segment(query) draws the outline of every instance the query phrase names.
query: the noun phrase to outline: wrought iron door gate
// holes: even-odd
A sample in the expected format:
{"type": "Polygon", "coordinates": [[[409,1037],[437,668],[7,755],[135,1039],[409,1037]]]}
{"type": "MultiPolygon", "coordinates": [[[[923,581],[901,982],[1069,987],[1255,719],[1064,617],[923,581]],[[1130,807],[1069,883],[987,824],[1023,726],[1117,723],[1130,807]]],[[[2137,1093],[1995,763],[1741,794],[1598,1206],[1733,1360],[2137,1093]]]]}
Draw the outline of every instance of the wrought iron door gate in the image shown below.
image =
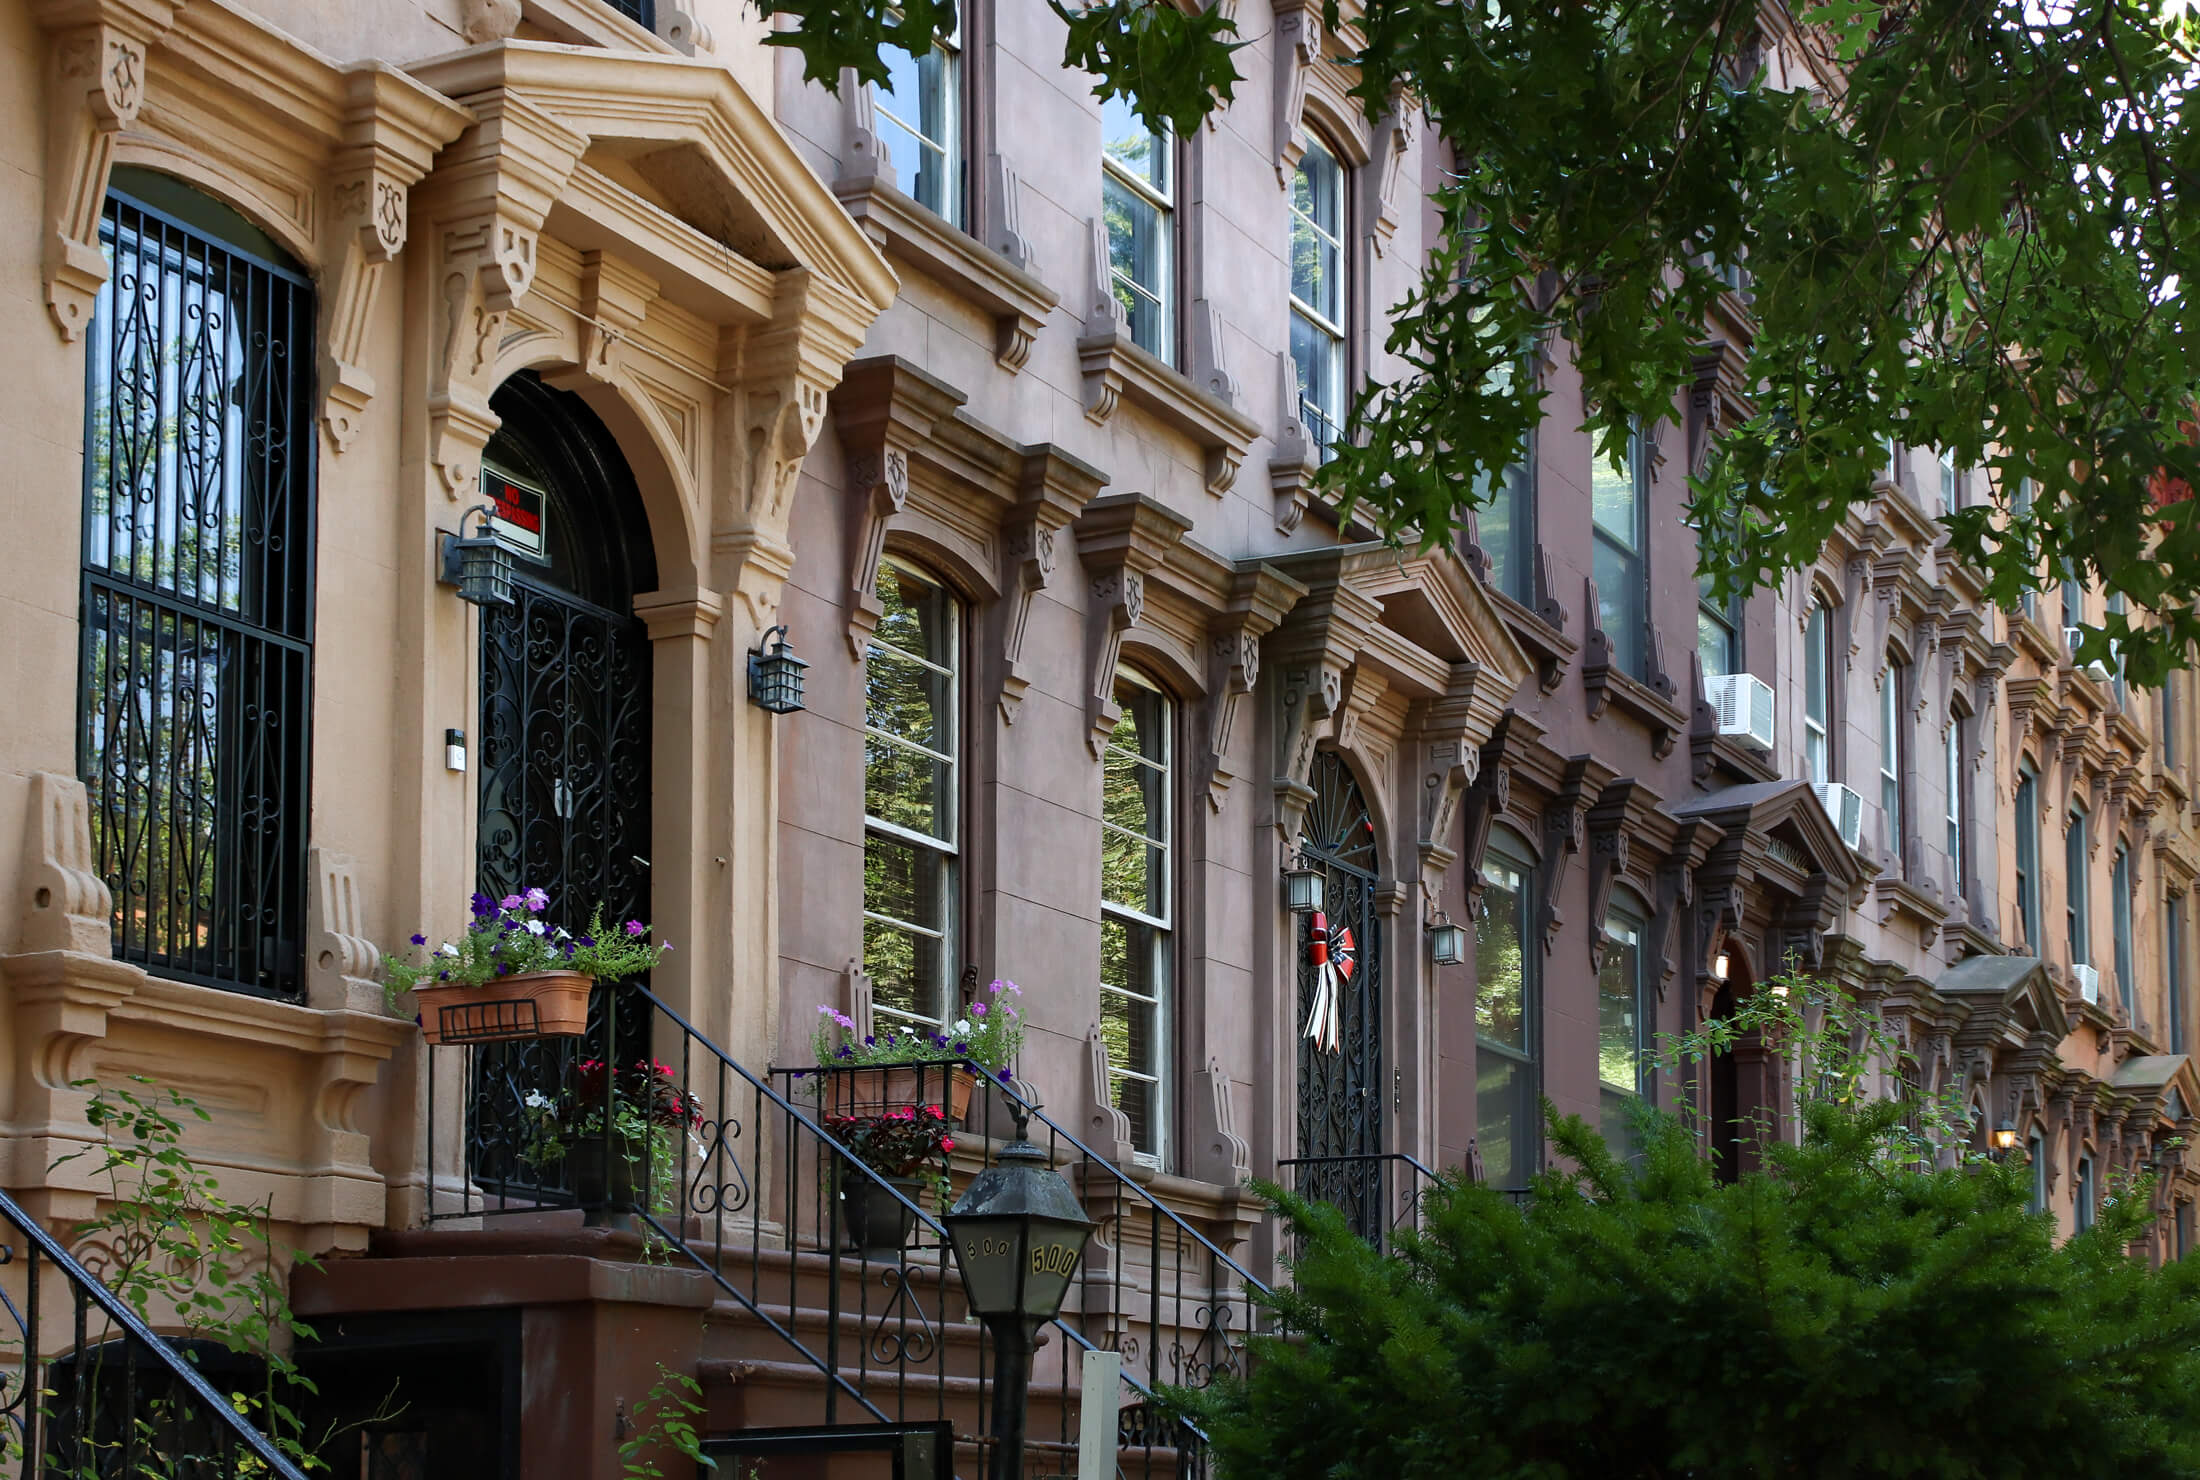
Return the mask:
{"type": "Polygon", "coordinates": [[[1354,968],[1342,987],[1340,1048],[1335,1053],[1317,1047],[1303,1035],[1318,979],[1307,948],[1312,920],[1303,917],[1298,930],[1297,994],[1298,1068],[1298,1141],[1302,1192],[1343,1208],[1356,1230],[1370,1237],[1387,1223],[1380,1156],[1384,1150],[1383,1061],[1381,1019],[1384,942],[1374,897],[1379,868],[1374,827],[1363,793],[1340,755],[1319,750],[1308,778],[1314,793],[1300,833],[1301,856],[1325,875],[1324,908],[1334,956],[1349,931],[1354,968]]]}

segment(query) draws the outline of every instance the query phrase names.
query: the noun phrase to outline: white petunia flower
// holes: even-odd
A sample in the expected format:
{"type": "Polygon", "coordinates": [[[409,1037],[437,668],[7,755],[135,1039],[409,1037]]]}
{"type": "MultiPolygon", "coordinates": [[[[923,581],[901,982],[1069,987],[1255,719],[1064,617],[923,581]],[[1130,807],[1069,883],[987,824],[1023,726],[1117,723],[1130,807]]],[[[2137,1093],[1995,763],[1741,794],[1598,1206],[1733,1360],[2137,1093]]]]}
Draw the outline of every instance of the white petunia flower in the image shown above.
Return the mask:
{"type": "Polygon", "coordinates": [[[970,1022],[966,1019],[960,1019],[953,1024],[952,1031],[957,1035],[967,1036],[972,1030],[970,1022]]]}
{"type": "Polygon", "coordinates": [[[450,957],[456,957],[461,953],[455,944],[446,942],[439,949],[439,954],[450,957]]]}
{"type": "Polygon", "coordinates": [[[526,1107],[530,1109],[547,1109],[552,1108],[552,1102],[540,1090],[532,1090],[527,1095],[524,1102],[526,1107]]]}
{"type": "Polygon", "coordinates": [[[527,928],[530,933],[536,936],[541,936],[545,934],[547,928],[541,920],[536,919],[527,921],[527,928]]]}

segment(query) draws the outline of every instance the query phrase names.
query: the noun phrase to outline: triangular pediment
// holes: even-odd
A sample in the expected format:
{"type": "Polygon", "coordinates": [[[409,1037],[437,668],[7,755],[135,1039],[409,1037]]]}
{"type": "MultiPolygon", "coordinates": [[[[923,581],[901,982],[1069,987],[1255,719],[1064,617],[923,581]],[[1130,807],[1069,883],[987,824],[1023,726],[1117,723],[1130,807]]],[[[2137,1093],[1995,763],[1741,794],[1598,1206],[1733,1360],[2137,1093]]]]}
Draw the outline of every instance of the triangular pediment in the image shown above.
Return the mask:
{"type": "Polygon", "coordinates": [[[1473,662],[1481,668],[1493,692],[1509,696],[1533,667],[1512,637],[1507,625],[1463,561],[1445,547],[1409,554],[1382,543],[1367,543],[1338,549],[1338,578],[1382,605],[1379,623],[1444,663],[1473,662]]]}
{"type": "Polygon", "coordinates": [[[1852,886],[1861,879],[1861,869],[1853,852],[1847,847],[1809,784],[1795,779],[1733,786],[1673,807],[1676,816],[1704,816],[1729,833],[1754,834],[1794,852],[1808,873],[1820,874],[1845,886],[1852,886]]]}
{"type": "Polygon", "coordinates": [[[1970,1004],[1973,1023],[1983,1027],[1990,1023],[1994,1031],[2012,1026],[2026,1034],[2045,1033],[2058,1043],[2071,1029],[2061,998],[2038,957],[1984,954],[1971,956],[1944,972],[1934,985],[1934,991],[1945,998],[1970,1004]]]}

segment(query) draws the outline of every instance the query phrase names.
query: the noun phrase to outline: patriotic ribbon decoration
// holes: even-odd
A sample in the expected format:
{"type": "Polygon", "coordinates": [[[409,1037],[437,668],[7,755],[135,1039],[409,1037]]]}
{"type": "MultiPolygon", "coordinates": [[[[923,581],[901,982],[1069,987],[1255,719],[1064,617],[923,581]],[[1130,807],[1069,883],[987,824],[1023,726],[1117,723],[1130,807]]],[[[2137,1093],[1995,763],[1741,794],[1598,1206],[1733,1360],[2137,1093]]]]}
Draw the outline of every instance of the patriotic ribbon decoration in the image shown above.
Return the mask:
{"type": "Polygon", "coordinates": [[[1350,927],[1340,929],[1333,942],[1324,913],[1315,910],[1311,917],[1308,953],[1316,972],[1316,983],[1304,1036],[1320,1050],[1335,1052],[1341,1048],[1341,1004],[1343,987],[1348,984],[1356,966],[1355,942],[1350,927]]]}

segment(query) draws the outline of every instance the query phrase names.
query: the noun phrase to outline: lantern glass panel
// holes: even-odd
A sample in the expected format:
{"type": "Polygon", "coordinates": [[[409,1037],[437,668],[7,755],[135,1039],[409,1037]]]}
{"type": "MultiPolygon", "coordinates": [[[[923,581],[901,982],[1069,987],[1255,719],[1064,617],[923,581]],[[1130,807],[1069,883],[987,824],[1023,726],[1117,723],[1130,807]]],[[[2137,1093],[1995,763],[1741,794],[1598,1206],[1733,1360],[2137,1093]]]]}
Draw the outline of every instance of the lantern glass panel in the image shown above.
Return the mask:
{"type": "Polygon", "coordinates": [[[1432,958],[1437,965],[1453,965],[1462,963],[1465,958],[1465,932],[1463,927],[1449,922],[1442,922],[1431,927],[1430,934],[1432,958]]]}
{"type": "Polygon", "coordinates": [[[1308,913],[1321,907],[1324,877],[1320,871],[1299,867],[1285,869],[1284,876],[1287,909],[1294,913],[1308,913]]]}
{"type": "Polygon", "coordinates": [[[958,1264],[972,1308],[980,1317],[1013,1313],[1018,1305],[1018,1275],[1024,1263],[1025,1226],[1022,1217],[950,1217],[947,1221],[958,1264]]]}
{"type": "Polygon", "coordinates": [[[1090,1233],[1090,1226],[1045,1219],[1032,1219],[1026,1245],[1022,1313],[1036,1320],[1049,1320],[1059,1313],[1090,1233]]]}

